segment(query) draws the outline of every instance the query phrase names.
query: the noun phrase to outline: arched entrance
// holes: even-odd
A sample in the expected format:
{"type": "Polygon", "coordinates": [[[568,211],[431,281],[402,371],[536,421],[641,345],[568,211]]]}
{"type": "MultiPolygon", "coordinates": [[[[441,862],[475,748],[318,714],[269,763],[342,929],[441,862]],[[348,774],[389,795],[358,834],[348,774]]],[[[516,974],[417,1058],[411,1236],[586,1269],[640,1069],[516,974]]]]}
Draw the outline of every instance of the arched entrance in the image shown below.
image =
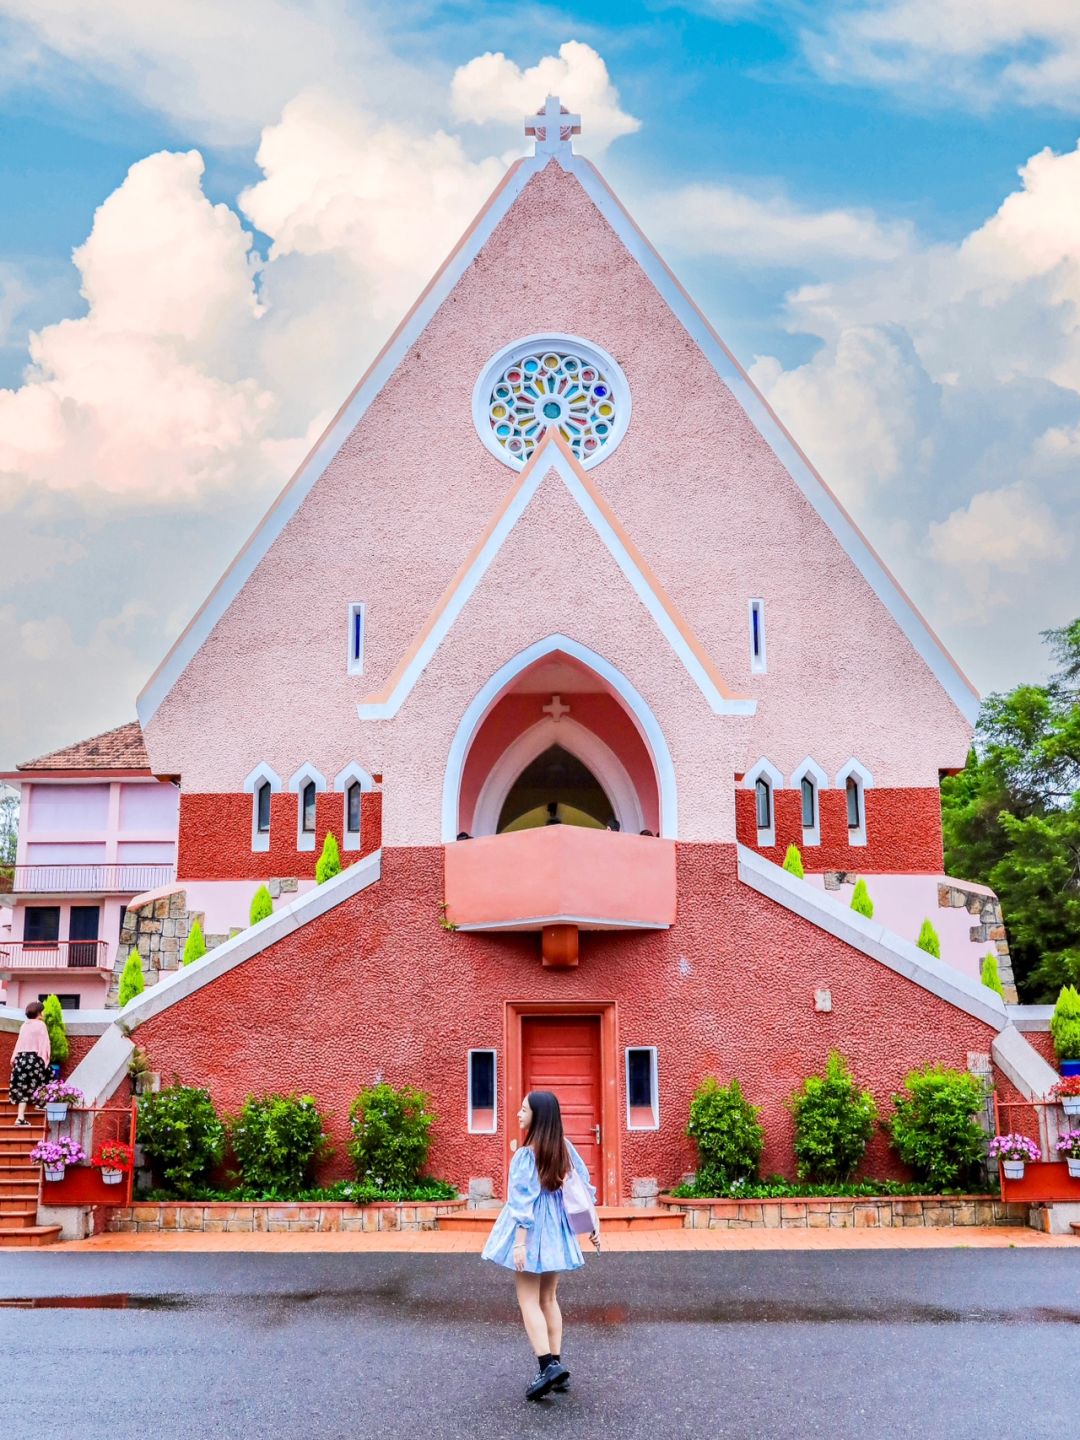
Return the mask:
{"type": "Polygon", "coordinates": [[[598,829],[611,828],[617,823],[611,802],[600,782],[578,758],[558,744],[551,744],[526,766],[514,782],[501,808],[497,830],[499,834],[551,824],[569,824],[598,829]]]}

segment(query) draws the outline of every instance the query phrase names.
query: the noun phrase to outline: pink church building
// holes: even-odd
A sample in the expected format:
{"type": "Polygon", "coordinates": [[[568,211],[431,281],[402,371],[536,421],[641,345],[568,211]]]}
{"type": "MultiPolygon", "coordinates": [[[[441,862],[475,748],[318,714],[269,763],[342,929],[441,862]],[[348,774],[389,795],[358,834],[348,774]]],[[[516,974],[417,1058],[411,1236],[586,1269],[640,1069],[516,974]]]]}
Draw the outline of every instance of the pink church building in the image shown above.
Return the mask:
{"type": "MultiPolygon", "coordinates": [[[[764,1169],[791,1169],[789,1094],[837,1048],[884,1103],[911,1067],[931,1060],[989,1071],[1020,1039],[1000,998],[978,982],[978,959],[991,948],[1008,958],[993,895],[943,874],[939,776],[963,765],[979,703],[973,687],[595,168],[572,150],[578,121],[551,101],[529,124],[536,153],[515,163],[138,698],[149,795],[178,798],[176,871],[132,898],[126,923],[156,982],[124,1010],[124,1023],[158,1072],[208,1087],[225,1110],[254,1090],[310,1090],[344,1151],[345,1113],[356,1091],[380,1078],[427,1089],[438,1117],[431,1170],[479,1193],[502,1193],[523,1092],[554,1088],[606,1203],[673,1183],[694,1161],[685,1130],[690,1097],[703,1075],[737,1076],[762,1113],[768,1139],[764,1169]],[[219,940],[204,960],[182,969],[155,936],[199,913],[219,940]],[[342,843],[342,874],[316,887],[314,865],[328,830],[342,843]],[[250,894],[269,880],[276,912],[246,930],[250,894]],[[871,921],[849,908],[854,878],[865,877],[877,909],[871,921]],[[926,916],[943,935],[940,961],[913,944],[926,916]],[[780,868],[790,843],[801,849],[805,880],[780,868]]],[[[118,1084],[132,1041],[107,1016],[78,1071],[93,1096],[118,1084]]],[[[122,781],[117,820],[100,863],[126,858],[122,781]]],[[[32,863],[37,830],[35,778],[25,863],[32,863]]],[[[74,939],[62,905],[56,943],[74,939]]]]}

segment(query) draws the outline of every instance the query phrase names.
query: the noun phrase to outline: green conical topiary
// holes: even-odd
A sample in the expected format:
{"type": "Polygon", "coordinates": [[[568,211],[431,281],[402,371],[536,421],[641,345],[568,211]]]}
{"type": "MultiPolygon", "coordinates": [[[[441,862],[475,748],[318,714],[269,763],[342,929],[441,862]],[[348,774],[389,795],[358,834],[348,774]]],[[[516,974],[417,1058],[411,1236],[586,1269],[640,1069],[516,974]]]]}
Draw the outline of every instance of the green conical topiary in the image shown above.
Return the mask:
{"type": "Polygon", "coordinates": [[[999,973],[997,956],[991,952],[982,959],[980,975],[982,984],[994,991],[1004,1000],[1004,993],[999,973]]]}
{"type": "Polygon", "coordinates": [[[340,873],[342,868],[338,843],[333,832],[327,832],[321,854],[316,866],[316,882],[320,885],[340,873]]]}
{"type": "Polygon", "coordinates": [[[800,879],[804,878],[804,869],[799,848],[793,843],[788,845],[782,868],[800,879]]]}
{"type": "Polygon", "coordinates": [[[193,922],[185,943],[182,958],[182,964],[186,966],[201,958],[207,953],[207,949],[200,920],[196,918],[193,922]]]}
{"type": "Polygon", "coordinates": [[[940,941],[937,932],[928,918],[923,921],[917,941],[917,947],[936,958],[941,958],[940,941]]]}
{"type": "Polygon", "coordinates": [[[1080,1060],[1080,992],[1073,984],[1061,988],[1050,1023],[1050,1028],[1058,1061],[1080,1060]]]}
{"type": "Polygon", "coordinates": [[[125,1006],[129,1001],[145,990],[145,983],[140,953],[137,947],[133,946],[126,961],[121,975],[118,999],[121,1007],[125,1006]]]}
{"type": "Polygon", "coordinates": [[[57,995],[51,993],[43,1003],[42,1019],[48,1030],[51,1048],[51,1062],[57,1064],[63,1065],[68,1060],[70,1049],[61,1005],[57,995]]]}
{"type": "Polygon", "coordinates": [[[856,882],[851,902],[851,908],[868,919],[873,917],[874,911],[874,906],[864,879],[860,877],[856,882]]]}
{"type": "Polygon", "coordinates": [[[266,885],[261,885],[254,894],[250,908],[250,923],[252,927],[270,916],[273,912],[273,900],[266,885]]]}

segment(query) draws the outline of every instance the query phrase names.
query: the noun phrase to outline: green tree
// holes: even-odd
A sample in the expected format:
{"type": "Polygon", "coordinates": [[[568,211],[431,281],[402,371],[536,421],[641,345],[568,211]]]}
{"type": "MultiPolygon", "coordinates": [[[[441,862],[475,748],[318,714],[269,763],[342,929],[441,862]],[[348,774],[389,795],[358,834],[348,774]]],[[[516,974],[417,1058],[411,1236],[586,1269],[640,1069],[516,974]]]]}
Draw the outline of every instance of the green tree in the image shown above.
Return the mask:
{"type": "Polygon", "coordinates": [[[48,1030],[51,1049],[51,1062],[62,1065],[69,1059],[70,1048],[65,1026],[63,1010],[57,995],[49,994],[43,1004],[42,1019],[48,1030]]]}
{"type": "Polygon", "coordinates": [[[129,1001],[145,990],[145,983],[141,957],[137,946],[133,946],[124,965],[120,979],[118,999],[121,1007],[125,1006],[129,1001]]]}
{"type": "Polygon", "coordinates": [[[976,1119],[986,1097],[984,1083],[972,1074],[939,1066],[927,1066],[910,1072],[905,1079],[906,1094],[892,1095],[895,1111],[890,1127],[893,1145],[902,1160],[913,1169],[917,1180],[925,1182],[932,1190],[953,1189],[974,1180],[985,1150],[985,1136],[976,1119]]]}
{"type": "Polygon", "coordinates": [[[800,849],[793,843],[788,845],[782,868],[800,879],[804,878],[804,869],[800,849]]]}
{"type": "Polygon", "coordinates": [[[850,908],[869,919],[873,917],[874,911],[874,906],[864,878],[860,877],[856,882],[853,893],[850,908]]]}
{"type": "Polygon", "coordinates": [[[19,794],[0,783],[0,868],[8,868],[14,865],[17,851],[19,813],[19,794]]]}
{"type": "Polygon", "coordinates": [[[878,1111],[871,1092],[860,1088],[842,1056],[834,1051],[829,1054],[824,1075],[809,1076],[789,1102],[795,1123],[794,1150],[800,1178],[828,1183],[849,1181],[861,1160],[875,1129],[878,1111]]]}
{"type": "Polygon", "coordinates": [[[1005,998],[1002,984],[1000,979],[997,955],[990,951],[983,959],[981,963],[980,976],[982,984],[994,991],[1003,999],[1005,998]]]}
{"type": "Polygon", "coordinates": [[[936,958],[941,959],[940,939],[932,923],[928,918],[924,918],[916,943],[918,948],[936,958]]]}
{"type": "Polygon", "coordinates": [[[251,902],[249,918],[250,925],[254,926],[270,916],[273,912],[273,901],[267,886],[261,885],[256,891],[251,902]]]}
{"type": "Polygon", "coordinates": [[[695,1191],[702,1196],[725,1194],[731,1187],[756,1177],[758,1164],[764,1147],[764,1131],[758,1119],[759,1107],[753,1106],[744,1095],[736,1078],[726,1086],[720,1085],[715,1077],[709,1076],[701,1082],[691,1101],[687,1134],[699,1149],[695,1191]]]}
{"type": "Polygon", "coordinates": [[[316,882],[321,885],[341,872],[342,868],[339,849],[337,840],[333,832],[327,832],[322,851],[316,866],[316,882]]]}
{"type": "Polygon", "coordinates": [[[193,922],[185,942],[182,957],[182,964],[186,966],[203,957],[207,952],[201,921],[196,917],[193,922]]]}
{"type": "Polygon", "coordinates": [[[1056,1002],[1050,1025],[1057,1060],[1080,1060],[1080,992],[1071,984],[1062,988],[1056,1002]]]}

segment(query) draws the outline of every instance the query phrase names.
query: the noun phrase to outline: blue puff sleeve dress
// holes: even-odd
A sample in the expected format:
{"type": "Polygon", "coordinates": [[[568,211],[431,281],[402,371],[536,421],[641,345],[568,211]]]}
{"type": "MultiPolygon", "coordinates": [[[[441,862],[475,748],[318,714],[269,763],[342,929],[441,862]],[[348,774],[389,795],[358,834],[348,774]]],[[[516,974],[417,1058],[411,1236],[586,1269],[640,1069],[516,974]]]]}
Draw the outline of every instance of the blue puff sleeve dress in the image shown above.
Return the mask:
{"type": "MultiPolygon", "coordinates": [[[[526,1271],[535,1274],[575,1270],[585,1264],[578,1239],[571,1229],[564,1209],[562,1189],[551,1191],[542,1189],[533,1150],[524,1144],[513,1155],[509,1172],[508,1197],[483,1248],[482,1257],[510,1270],[514,1271],[513,1251],[517,1227],[526,1230],[526,1271]]],[[[595,1197],[595,1189],[591,1185],[587,1168],[571,1143],[567,1141],[567,1149],[574,1168],[595,1197]]]]}

